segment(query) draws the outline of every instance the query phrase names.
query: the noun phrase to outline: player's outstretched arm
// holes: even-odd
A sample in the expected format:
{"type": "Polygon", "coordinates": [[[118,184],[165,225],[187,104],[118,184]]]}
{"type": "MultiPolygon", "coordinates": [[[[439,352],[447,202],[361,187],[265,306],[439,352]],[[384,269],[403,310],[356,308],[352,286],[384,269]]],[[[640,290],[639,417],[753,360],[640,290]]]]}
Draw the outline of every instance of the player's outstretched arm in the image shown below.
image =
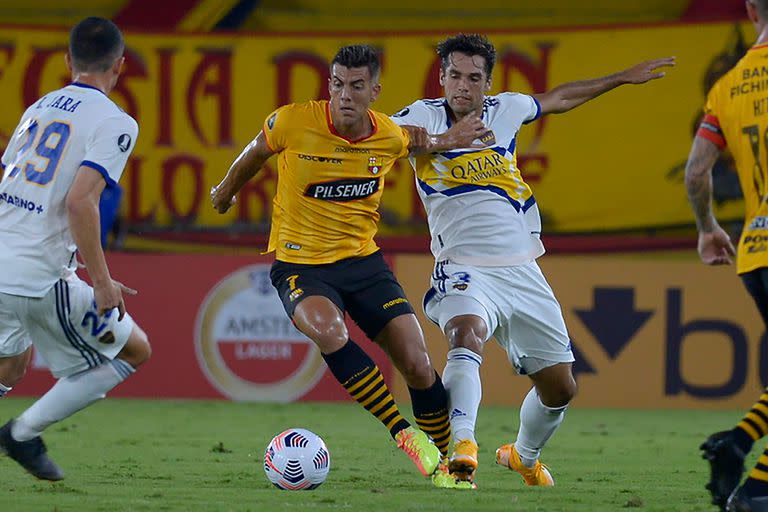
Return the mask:
{"type": "Polygon", "coordinates": [[[619,86],[629,84],[641,84],[665,76],[665,72],[657,69],[675,65],[675,57],[669,57],[642,62],[625,70],[610,75],[595,79],[571,82],[560,85],[545,93],[533,95],[539,102],[543,114],[566,112],[619,86]]]}
{"type": "Polygon", "coordinates": [[[730,264],[735,253],[734,247],[726,231],[719,226],[712,210],[712,168],[718,158],[720,151],[716,145],[703,137],[695,136],[686,166],[685,181],[688,197],[694,213],[698,230],[698,252],[703,263],[710,265],[730,264]]]}
{"type": "Polygon", "coordinates": [[[111,278],[101,244],[100,233],[99,200],[106,183],[104,177],[96,170],[87,166],[80,166],[66,199],[66,208],[71,233],[93,284],[95,301],[98,313],[102,314],[115,308],[119,309],[119,319],[123,318],[125,311],[122,293],[136,294],[135,290],[128,288],[111,278]]]}
{"type": "Polygon", "coordinates": [[[274,153],[267,144],[264,132],[260,131],[256,138],[248,144],[232,164],[226,175],[220,183],[212,188],[210,193],[213,206],[219,213],[225,213],[236,201],[236,195],[247,182],[261,169],[264,164],[274,153]]]}
{"type": "Polygon", "coordinates": [[[403,125],[402,128],[408,131],[410,138],[409,153],[416,154],[432,153],[461,148],[485,147],[484,143],[475,143],[474,141],[481,138],[488,130],[477,115],[473,114],[464,117],[452,125],[450,129],[439,135],[430,135],[425,128],[417,126],[403,125]]]}

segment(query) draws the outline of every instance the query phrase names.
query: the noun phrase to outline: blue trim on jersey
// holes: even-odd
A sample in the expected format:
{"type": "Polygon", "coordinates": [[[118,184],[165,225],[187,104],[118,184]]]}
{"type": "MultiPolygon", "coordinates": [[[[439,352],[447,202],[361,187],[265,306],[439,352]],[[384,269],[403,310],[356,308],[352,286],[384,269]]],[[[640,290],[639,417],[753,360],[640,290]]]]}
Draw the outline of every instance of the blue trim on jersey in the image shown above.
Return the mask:
{"type": "Polygon", "coordinates": [[[69,84],[69,85],[82,88],[91,89],[95,90],[106,96],[106,94],[100,89],[94,86],[87,84],[86,84],[79,82],[73,82],[69,84]]]}
{"type": "Polygon", "coordinates": [[[510,143],[510,145],[507,149],[507,150],[510,154],[514,155],[514,154],[516,147],[516,137],[517,136],[513,137],[510,143]]]}
{"type": "Polygon", "coordinates": [[[438,193],[438,191],[430,186],[425,182],[417,178],[417,181],[419,185],[422,189],[427,195],[431,195],[437,193],[438,193]]]}
{"type": "Polygon", "coordinates": [[[97,163],[87,160],[83,160],[80,165],[88,167],[93,169],[100,173],[105,180],[108,187],[115,187],[117,184],[110,176],[108,172],[104,167],[97,163]]]}
{"type": "Polygon", "coordinates": [[[540,118],[542,114],[542,111],[541,106],[539,102],[535,97],[531,96],[536,106],[537,110],[535,116],[531,119],[525,121],[524,120],[522,124],[528,124],[540,118]]]}
{"type": "Polygon", "coordinates": [[[417,178],[418,183],[427,195],[431,195],[437,193],[450,197],[470,192],[479,191],[487,191],[498,195],[508,200],[518,213],[521,211],[524,213],[536,203],[534,196],[529,197],[522,206],[520,202],[510,197],[504,189],[493,185],[485,185],[465,184],[452,188],[440,191],[433,188],[421,180],[417,178]]]}
{"type": "Polygon", "coordinates": [[[1,170],[5,170],[6,166],[7,165],[1,162],[0,163],[0,167],[3,169],[1,170]]]}
{"type": "MultiPolygon", "coordinates": [[[[493,146],[495,147],[474,148],[465,150],[449,151],[438,153],[446,158],[451,159],[461,156],[469,154],[476,153],[490,149],[498,153],[499,155],[504,156],[507,150],[500,146],[493,146]]],[[[513,141],[514,144],[514,138],[513,141]]]]}

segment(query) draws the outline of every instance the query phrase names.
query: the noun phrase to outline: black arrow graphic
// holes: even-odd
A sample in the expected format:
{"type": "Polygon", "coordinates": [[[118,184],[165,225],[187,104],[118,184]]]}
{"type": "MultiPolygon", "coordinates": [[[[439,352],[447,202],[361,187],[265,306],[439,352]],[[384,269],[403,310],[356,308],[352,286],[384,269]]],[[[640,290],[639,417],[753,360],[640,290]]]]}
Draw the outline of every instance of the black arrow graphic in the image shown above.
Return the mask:
{"type": "Polygon", "coordinates": [[[591,332],[593,336],[603,348],[611,359],[616,359],[625,346],[652,315],[654,311],[635,311],[635,305],[634,288],[595,288],[593,294],[594,307],[590,310],[574,310],[584,324],[591,332]]]}

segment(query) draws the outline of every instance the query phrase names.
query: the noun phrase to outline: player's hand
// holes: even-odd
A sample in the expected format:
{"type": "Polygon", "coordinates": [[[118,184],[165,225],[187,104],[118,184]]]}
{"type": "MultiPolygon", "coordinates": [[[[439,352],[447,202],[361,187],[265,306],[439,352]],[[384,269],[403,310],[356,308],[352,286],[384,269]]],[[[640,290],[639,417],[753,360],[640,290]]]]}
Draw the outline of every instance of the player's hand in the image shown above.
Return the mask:
{"type": "Polygon", "coordinates": [[[489,142],[474,142],[478,139],[480,139],[490,131],[484,124],[479,116],[475,114],[469,114],[452,125],[450,129],[436,138],[436,145],[450,149],[467,148],[480,148],[488,146],[489,142]]]}
{"type": "Polygon", "coordinates": [[[220,184],[211,188],[210,195],[213,207],[221,214],[226,213],[232,205],[236,204],[236,196],[224,192],[223,188],[220,184]]]}
{"type": "Polygon", "coordinates": [[[128,287],[117,281],[111,279],[104,285],[100,286],[94,285],[94,298],[97,312],[100,316],[113,309],[117,308],[119,312],[118,320],[122,320],[126,312],[123,297],[123,293],[130,295],[136,295],[137,291],[128,287]]]}
{"type": "Polygon", "coordinates": [[[425,128],[418,126],[409,126],[404,127],[408,132],[410,140],[409,150],[414,153],[427,152],[431,149],[434,144],[434,137],[431,137],[425,128]]]}
{"type": "Polygon", "coordinates": [[[698,252],[702,262],[708,265],[728,265],[732,263],[732,257],[736,256],[736,251],[727,232],[717,225],[714,230],[710,232],[703,232],[699,233],[698,242],[698,252]]]}
{"type": "Polygon", "coordinates": [[[633,84],[642,84],[652,80],[664,77],[666,73],[663,71],[658,71],[659,68],[675,66],[676,60],[675,56],[642,62],[621,72],[622,77],[626,83],[633,84]]]}

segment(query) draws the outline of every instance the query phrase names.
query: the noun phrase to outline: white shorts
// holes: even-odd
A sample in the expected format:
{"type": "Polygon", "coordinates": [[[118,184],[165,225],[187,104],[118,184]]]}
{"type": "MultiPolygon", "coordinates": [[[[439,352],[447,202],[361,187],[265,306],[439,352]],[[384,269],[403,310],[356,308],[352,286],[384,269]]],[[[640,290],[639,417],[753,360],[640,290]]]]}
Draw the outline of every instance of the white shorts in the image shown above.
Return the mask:
{"type": "Polygon", "coordinates": [[[560,306],[535,260],[521,265],[502,267],[481,267],[445,262],[437,262],[431,280],[431,288],[424,297],[424,308],[426,315],[444,331],[446,325],[452,318],[462,315],[477,315],[485,320],[489,339],[492,335],[506,352],[510,361],[518,373],[529,375],[554,364],[573,362],[574,356],[560,306]]]}
{"type": "MultiPolygon", "coordinates": [[[[101,317],[96,313],[93,290],[89,285],[75,276],[67,280],[59,280],[43,298],[32,298],[0,293],[0,318],[17,317],[24,338],[33,340],[36,349],[45,360],[54,376],[60,378],[92,368],[116,357],[127,341],[134,326],[132,318],[127,313],[120,322],[116,308],[101,317]]],[[[0,348],[13,345],[15,331],[5,329],[0,332],[0,348]]]]}
{"type": "Polygon", "coordinates": [[[4,358],[18,355],[26,351],[31,345],[31,340],[23,328],[20,320],[15,313],[0,308],[0,357],[4,358]]]}

